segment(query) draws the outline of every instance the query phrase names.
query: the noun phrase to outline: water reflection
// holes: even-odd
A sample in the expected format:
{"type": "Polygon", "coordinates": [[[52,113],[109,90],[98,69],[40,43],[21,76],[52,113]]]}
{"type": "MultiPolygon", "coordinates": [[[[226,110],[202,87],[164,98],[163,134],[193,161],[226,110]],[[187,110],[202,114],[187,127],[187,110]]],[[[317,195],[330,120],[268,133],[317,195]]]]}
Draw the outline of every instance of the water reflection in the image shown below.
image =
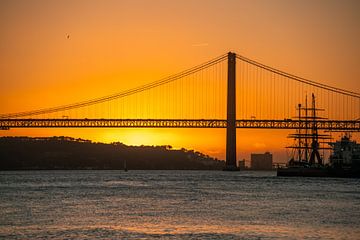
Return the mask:
{"type": "Polygon", "coordinates": [[[355,179],[333,179],[277,178],[272,172],[264,173],[248,172],[230,173],[200,171],[131,171],[126,174],[115,171],[41,171],[39,172],[1,172],[0,177],[0,238],[15,239],[44,238],[48,237],[61,238],[109,238],[148,239],[160,237],[166,239],[207,239],[211,238],[230,239],[256,239],[263,238],[292,239],[316,238],[331,239],[357,239],[360,235],[360,203],[360,181],[355,179]]]}

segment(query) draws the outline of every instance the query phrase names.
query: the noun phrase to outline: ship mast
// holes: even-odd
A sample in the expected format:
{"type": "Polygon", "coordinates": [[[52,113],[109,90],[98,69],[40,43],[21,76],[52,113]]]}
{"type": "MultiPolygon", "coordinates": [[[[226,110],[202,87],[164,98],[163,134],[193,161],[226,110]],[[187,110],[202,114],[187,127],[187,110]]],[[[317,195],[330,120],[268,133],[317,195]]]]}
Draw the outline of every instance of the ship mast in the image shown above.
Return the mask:
{"type": "MultiPolygon", "coordinates": [[[[308,162],[308,155],[309,157],[308,150],[309,150],[308,147],[308,138],[305,137],[305,161],[308,162]]],[[[308,111],[307,98],[307,94],[305,97],[305,119],[307,120],[308,118],[308,111]]],[[[308,122],[309,121],[305,121],[305,134],[309,133],[308,132],[308,122]]]]}
{"type": "Polygon", "coordinates": [[[315,102],[315,97],[313,93],[312,96],[312,115],[313,119],[312,123],[312,130],[311,134],[312,138],[311,149],[311,154],[309,163],[312,164],[313,164],[317,161],[314,161],[317,159],[319,164],[322,165],[322,160],[319,153],[319,148],[318,137],[319,139],[318,133],[316,119],[317,121],[316,112],[318,110],[322,110],[320,109],[316,109],[315,102]]]}
{"type": "Polygon", "coordinates": [[[307,103],[307,95],[305,101],[305,108],[300,104],[297,105],[298,115],[297,117],[300,122],[304,123],[305,129],[302,130],[301,128],[297,129],[295,134],[290,134],[287,136],[296,140],[295,145],[287,147],[295,150],[292,159],[289,163],[291,165],[312,165],[318,163],[319,165],[323,165],[323,161],[319,153],[319,149],[329,149],[324,147],[320,147],[319,139],[329,139],[330,135],[318,134],[317,121],[322,118],[317,116],[317,111],[321,111],[325,110],[316,108],[315,94],[312,94],[312,100],[310,109],[307,103]],[[308,142],[311,141],[311,143],[308,142]]]}
{"type": "MultiPolygon", "coordinates": [[[[298,134],[298,161],[300,162],[302,161],[301,157],[302,159],[301,149],[302,151],[302,143],[301,130],[300,128],[297,130],[298,134]]],[[[299,119],[301,119],[301,104],[298,104],[298,109],[299,119]]]]}

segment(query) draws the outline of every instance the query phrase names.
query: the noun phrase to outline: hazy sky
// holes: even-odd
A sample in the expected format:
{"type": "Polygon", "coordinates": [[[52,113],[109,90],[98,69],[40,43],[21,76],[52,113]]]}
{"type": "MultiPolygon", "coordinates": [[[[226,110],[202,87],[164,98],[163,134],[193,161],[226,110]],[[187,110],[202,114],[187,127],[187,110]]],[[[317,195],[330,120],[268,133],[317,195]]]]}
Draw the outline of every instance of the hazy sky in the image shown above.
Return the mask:
{"type": "MultiPolygon", "coordinates": [[[[0,113],[21,111],[66,104],[109,94],[150,82],[206,61],[231,50],[255,60],[297,75],[331,85],[360,92],[360,1],[303,0],[245,1],[226,0],[170,1],[166,0],[138,1],[35,1],[1,0],[0,5],[0,113]]],[[[140,130],[126,129],[119,130],[105,129],[98,130],[56,129],[21,129],[0,132],[1,135],[68,135],[102,141],[119,141],[132,144],[171,144],[177,147],[193,148],[221,157],[224,153],[225,135],[223,130],[199,130],[195,130],[144,129],[140,130]],[[202,142],[204,134],[210,137],[202,142]],[[190,132],[194,137],[188,137],[190,132]]],[[[238,148],[241,152],[275,150],[281,149],[286,141],[275,144],[266,138],[270,131],[255,130],[257,136],[246,142],[239,140],[238,148]]],[[[280,139],[285,139],[287,133],[280,131],[275,134],[280,139]]],[[[239,130],[239,138],[247,133],[252,131],[239,130]]]]}

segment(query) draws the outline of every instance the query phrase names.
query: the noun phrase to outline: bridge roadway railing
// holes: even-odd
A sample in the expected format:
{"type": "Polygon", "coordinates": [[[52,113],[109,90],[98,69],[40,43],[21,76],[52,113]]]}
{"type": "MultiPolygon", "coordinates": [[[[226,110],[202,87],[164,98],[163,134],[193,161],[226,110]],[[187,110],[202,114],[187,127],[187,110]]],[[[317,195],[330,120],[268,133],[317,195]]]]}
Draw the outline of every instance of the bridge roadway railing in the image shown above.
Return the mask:
{"type": "MultiPolygon", "coordinates": [[[[105,127],[114,128],[120,128],[124,127],[129,128],[226,128],[227,122],[226,120],[216,119],[88,119],[83,119],[0,119],[0,129],[5,130],[12,128],[101,128],[105,127]]],[[[302,129],[311,128],[312,122],[307,121],[287,119],[281,120],[268,120],[246,119],[236,120],[236,128],[279,129],[302,129]]],[[[317,128],[321,130],[346,131],[360,131],[360,121],[330,120],[316,120],[317,128]]]]}

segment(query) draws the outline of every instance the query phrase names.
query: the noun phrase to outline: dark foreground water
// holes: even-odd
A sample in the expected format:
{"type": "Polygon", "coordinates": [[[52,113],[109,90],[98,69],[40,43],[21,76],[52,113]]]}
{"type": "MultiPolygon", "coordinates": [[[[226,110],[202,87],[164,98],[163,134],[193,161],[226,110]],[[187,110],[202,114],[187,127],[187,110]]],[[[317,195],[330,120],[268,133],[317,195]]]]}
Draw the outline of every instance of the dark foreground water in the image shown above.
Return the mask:
{"type": "Polygon", "coordinates": [[[121,171],[20,171],[18,172],[0,172],[0,239],[151,239],[155,238],[170,239],[360,239],[360,179],[305,178],[277,178],[274,172],[232,172],[210,171],[130,171],[126,173],[121,171]]]}

